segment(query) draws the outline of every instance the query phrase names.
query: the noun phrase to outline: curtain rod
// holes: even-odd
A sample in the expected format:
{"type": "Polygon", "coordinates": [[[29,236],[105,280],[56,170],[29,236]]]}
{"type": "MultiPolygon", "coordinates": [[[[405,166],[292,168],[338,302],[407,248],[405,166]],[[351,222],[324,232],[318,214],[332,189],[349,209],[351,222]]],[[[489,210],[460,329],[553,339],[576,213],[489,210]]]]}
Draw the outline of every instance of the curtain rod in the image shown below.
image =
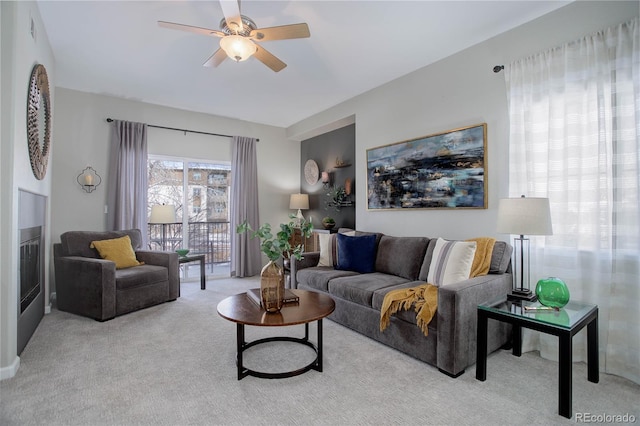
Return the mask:
{"type": "MultiPolygon", "coordinates": [[[[234,136],[229,135],[213,133],[209,132],[198,131],[185,129],[176,128],[163,126],[147,124],[148,127],[150,127],[169,130],[180,131],[185,133],[186,134],[187,132],[192,133],[208,135],[231,138],[234,136]]],[[[110,123],[114,121],[112,118],[107,118],[106,121],[110,123]]],[[[259,142],[259,139],[256,139],[257,142],[259,142]]]]}

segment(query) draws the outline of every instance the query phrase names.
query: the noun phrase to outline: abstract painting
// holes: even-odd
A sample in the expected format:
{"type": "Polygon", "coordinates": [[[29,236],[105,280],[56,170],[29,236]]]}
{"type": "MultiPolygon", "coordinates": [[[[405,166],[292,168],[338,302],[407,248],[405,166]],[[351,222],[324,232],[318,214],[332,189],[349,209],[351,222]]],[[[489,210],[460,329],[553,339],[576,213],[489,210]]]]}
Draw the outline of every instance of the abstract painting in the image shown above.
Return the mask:
{"type": "Polygon", "coordinates": [[[484,123],[378,147],[367,150],[367,192],[369,210],[394,209],[444,209],[463,208],[480,209],[487,208],[486,149],[486,123],[484,123]]]}

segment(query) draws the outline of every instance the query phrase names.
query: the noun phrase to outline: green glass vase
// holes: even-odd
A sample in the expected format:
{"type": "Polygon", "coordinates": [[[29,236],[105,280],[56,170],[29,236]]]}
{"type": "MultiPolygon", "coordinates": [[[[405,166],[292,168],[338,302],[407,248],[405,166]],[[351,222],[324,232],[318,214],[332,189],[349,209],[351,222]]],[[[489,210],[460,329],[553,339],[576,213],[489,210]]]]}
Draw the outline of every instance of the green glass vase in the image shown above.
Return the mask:
{"type": "Polygon", "coordinates": [[[562,308],[569,302],[570,294],[566,283],[562,280],[556,277],[549,277],[538,281],[535,290],[538,300],[542,305],[551,307],[562,308]]]}

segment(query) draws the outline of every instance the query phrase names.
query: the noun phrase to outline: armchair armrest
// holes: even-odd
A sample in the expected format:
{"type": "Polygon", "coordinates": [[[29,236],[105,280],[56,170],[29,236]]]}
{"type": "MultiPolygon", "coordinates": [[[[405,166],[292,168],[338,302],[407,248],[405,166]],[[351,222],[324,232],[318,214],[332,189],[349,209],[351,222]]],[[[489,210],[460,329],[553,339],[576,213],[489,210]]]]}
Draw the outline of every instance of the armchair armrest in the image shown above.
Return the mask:
{"type": "Polygon", "coordinates": [[[305,268],[317,266],[319,262],[320,256],[320,251],[314,252],[306,252],[302,253],[301,261],[291,257],[290,264],[290,272],[291,288],[297,288],[297,271],[305,268]]]}
{"type": "Polygon", "coordinates": [[[169,286],[169,299],[172,300],[176,299],[179,295],[180,284],[179,279],[179,267],[178,254],[174,252],[153,251],[147,250],[138,250],[135,252],[138,260],[150,265],[162,266],[168,268],[169,286]]]}
{"type": "Polygon", "coordinates": [[[74,256],[54,256],[55,272],[56,300],[58,309],[64,311],[90,317],[100,321],[105,321],[116,316],[116,294],[115,263],[107,260],[74,256]]]}
{"type": "MultiPolygon", "coordinates": [[[[475,363],[476,352],[477,306],[482,303],[500,296],[506,296],[512,288],[512,274],[490,274],[470,279],[438,288],[437,330],[437,367],[445,373],[455,377],[463,373],[466,366],[475,363]]],[[[498,324],[491,324],[489,349],[493,350],[503,345],[509,337],[509,328],[498,324]]]]}

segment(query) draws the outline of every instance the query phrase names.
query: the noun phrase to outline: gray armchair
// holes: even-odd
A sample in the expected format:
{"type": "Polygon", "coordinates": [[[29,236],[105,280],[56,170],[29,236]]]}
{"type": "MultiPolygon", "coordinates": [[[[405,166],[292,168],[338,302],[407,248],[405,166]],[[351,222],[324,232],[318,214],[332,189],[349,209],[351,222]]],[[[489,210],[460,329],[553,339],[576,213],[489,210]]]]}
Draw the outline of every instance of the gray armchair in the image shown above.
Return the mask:
{"type": "Polygon", "coordinates": [[[76,231],[65,232],[60,236],[61,242],[54,244],[54,256],[56,299],[59,310],[89,317],[102,322],[127,313],[175,299],[180,296],[178,253],[140,250],[142,238],[139,228],[131,230],[106,232],[76,231]],[[124,269],[116,269],[114,262],[102,259],[95,248],[90,248],[91,241],[118,238],[126,235],[130,237],[136,258],[145,264],[124,269]]]}

